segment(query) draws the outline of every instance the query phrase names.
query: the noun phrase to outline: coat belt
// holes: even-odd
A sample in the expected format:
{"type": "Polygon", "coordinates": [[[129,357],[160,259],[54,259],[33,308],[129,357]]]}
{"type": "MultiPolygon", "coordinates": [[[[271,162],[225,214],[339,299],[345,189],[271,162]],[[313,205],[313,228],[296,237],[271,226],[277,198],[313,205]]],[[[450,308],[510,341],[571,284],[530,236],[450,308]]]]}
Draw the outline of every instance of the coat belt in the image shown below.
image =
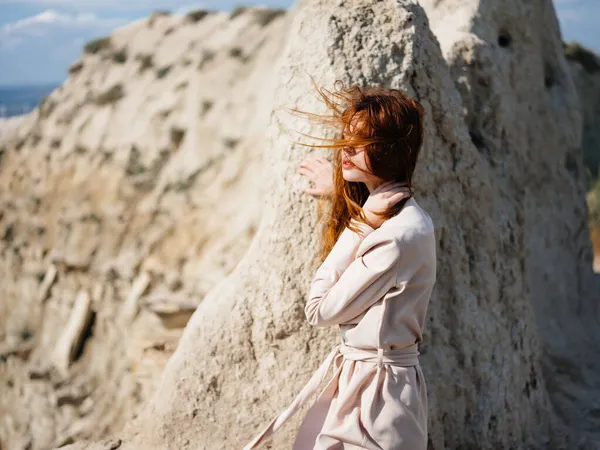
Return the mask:
{"type": "Polygon", "coordinates": [[[253,450],[260,444],[265,442],[315,394],[328,373],[330,366],[334,363],[334,373],[318,396],[315,402],[325,395],[334,396],[337,385],[337,380],[344,364],[335,365],[339,359],[345,360],[363,361],[376,363],[379,371],[386,364],[396,366],[408,367],[419,365],[418,354],[418,343],[410,346],[391,350],[377,349],[363,349],[339,342],[332,350],[289,406],[277,416],[249,443],[242,450],[253,450]]]}

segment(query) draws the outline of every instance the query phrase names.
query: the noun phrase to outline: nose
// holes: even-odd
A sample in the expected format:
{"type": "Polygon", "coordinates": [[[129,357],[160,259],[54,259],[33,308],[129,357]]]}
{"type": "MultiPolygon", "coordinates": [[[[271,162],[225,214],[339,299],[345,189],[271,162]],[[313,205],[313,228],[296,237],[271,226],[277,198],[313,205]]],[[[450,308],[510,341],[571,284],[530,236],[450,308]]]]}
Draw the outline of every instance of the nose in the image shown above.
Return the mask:
{"type": "Polygon", "coordinates": [[[346,154],[350,156],[352,156],[356,153],[354,148],[346,146],[347,147],[343,147],[343,151],[345,155],[346,154]]]}

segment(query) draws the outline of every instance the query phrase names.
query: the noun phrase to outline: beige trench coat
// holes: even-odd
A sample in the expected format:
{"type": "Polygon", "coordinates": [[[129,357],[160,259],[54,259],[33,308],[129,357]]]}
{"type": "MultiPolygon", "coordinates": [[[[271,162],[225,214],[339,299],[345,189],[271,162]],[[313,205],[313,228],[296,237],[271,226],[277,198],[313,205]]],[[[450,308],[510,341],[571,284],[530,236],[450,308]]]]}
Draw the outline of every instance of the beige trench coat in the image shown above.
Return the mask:
{"type": "Polygon", "coordinates": [[[381,450],[426,450],[428,418],[426,383],[419,362],[418,342],[422,342],[427,307],[436,279],[436,242],[431,218],[411,196],[400,212],[386,221],[377,230],[353,220],[362,232],[357,233],[346,227],[313,278],[305,309],[306,317],[311,325],[321,327],[339,325],[341,342],[335,346],[320,367],[290,405],[267,425],[243,450],[252,450],[268,440],[318,389],[333,365],[333,373],[307,413],[296,436],[293,450],[358,449],[381,450]]]}

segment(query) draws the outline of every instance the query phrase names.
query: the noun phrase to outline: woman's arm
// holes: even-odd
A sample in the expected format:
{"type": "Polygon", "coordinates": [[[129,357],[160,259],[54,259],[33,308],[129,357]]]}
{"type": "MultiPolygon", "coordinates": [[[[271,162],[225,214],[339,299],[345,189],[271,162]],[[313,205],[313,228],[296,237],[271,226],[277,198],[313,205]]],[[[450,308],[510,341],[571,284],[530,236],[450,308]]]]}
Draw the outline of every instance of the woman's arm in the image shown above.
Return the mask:
{"type": "Polygon", "coordinates": [[[395,285],[397,274],[396,267],[400,257],[400,243],[392,236],[384,234],[371,235],[354,260],[354,256],[363,241],[347,228],[316,273],[312,281],[305,309],[306,318],[310,325],[321,327],[344,323],[360,315],[387,293],[395,285]]]}
{"type": "Polygon", "coordinates": [[[360,231],[356,232],[347,227],[342,231],[327,257],[325,259],[318,270],[326,269],[334,283],[348,267],[355,258],[358,250],[361,244],[367,236],[371,234],[375,229],[368,225],[353,218],[349,221],[360,231]]]}

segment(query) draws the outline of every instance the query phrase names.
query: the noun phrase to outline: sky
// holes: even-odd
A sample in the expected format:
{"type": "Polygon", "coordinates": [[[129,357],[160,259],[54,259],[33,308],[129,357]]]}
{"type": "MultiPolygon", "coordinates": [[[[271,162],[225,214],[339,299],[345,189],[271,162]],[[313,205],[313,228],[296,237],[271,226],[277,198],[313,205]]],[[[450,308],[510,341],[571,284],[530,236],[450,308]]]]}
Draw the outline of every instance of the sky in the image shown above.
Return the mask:
{"type": "MultiPolygon", "coordinates": [[[[229,10],[238,5],[263,5],[273,7],[289,7],[294,0],[270,0],[238,2],[233,0],[205,0],[201,3],[188,0],[0,0],[0,86],[59,83],[66,78],[68,67],[79,58],[84,44],[94,38],[106,35],[116,28],[134,20],[148,16],[152,11],[161,10],[183,13],[196,9],[229,10]]],[[[554,0],[564,41],[577,41],[600,54],[600,34],[597,29],[600,16],[600,0],[554,0]]]]}

